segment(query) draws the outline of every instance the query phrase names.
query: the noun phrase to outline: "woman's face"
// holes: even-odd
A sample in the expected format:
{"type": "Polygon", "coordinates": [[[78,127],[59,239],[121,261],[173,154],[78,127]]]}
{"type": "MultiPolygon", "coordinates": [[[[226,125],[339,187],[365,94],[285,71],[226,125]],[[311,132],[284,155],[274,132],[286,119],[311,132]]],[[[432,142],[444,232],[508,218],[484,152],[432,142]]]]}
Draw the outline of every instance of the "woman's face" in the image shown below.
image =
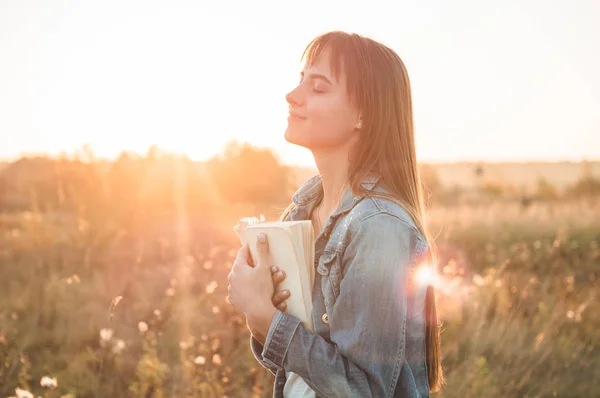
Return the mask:
{"type": "Polygon", "coordinates": [[[359,115],[357,109],[350,103],[346,87],[346,78],[341,72],[337,80],[333,77],[330,66],[330,58],[328,50],[323,50],[311,66],[307,65],[301,73],[300,84],[285,96],[290,108],[290,115],[288,119],[288,126],[285,132],[285,138],[288,142],[311,149],[329,148],[331,149],[348,145],[356,132],[359,115]]]}

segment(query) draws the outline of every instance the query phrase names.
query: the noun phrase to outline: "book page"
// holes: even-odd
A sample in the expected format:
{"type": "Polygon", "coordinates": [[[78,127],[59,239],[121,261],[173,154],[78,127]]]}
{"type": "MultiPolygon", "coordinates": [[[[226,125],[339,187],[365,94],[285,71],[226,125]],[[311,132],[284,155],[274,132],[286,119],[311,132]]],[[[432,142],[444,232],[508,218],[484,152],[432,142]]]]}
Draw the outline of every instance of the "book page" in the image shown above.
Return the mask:
{"type": "Polygon", "coordinates": [[[300,278],[302,282],[304,306],[305,306],[307,313],[307,323],[312,331],[312,284],[310,275],[310,271],[313,267],[309,255],[307,256],[306,252],[310,251],[310,247],[314,247],[310,242],[306,240],[306,233],[307,227],[312,229],[311,221],[302,221],[289,226],[292,231],[293,241],[298,261],[300,278]]]}

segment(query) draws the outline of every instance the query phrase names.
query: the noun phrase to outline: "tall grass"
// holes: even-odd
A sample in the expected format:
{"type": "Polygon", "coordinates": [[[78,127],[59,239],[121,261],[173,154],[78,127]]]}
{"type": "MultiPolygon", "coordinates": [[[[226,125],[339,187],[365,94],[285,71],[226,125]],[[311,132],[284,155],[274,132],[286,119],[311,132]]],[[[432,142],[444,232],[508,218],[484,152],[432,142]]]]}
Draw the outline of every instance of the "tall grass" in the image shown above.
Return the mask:
{"type": "MultiPolygon", "coordinates": [[[[256,363],[248,347],[249,337],[244,318],[226,302],[227,275],[239,245],[231,230],[233,220],[248,215],[233,211],[225,219],[189,217],[187,222],[145,219],[145,228],[129,232],[110,220],[110,215],[92,218],[36,212],[15,213],[0,215],[0,397],[14,396],[16,387],[30,391],[37,397],[116,397],[271,397],[273,377],[256,363]],[[44,375],[58,380],[55,388],[40,386],[44,375]]],[[[518,204],[493,203],[475,207],[433,208],[430,219],[440,250],[439,300],[443,317],[443,348],[447,385],[439,397],[567,397],[600,396],[600,348],[600,315],[593,308],[598,292],[600,264],[600,204],[589,202],[544,204],[524,208],[518,204]]]]}

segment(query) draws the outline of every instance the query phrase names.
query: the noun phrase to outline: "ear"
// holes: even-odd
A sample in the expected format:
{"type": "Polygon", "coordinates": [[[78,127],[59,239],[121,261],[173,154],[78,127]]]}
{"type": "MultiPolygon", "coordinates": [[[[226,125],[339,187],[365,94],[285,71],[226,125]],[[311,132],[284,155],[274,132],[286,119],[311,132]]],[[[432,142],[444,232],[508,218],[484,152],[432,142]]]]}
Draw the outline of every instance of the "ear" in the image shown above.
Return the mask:
{"type": "Polygon", "coordinates": [[[359,116],[359,118],[355,126],[357,129],[361,129],[363,125],[362,117],[359,116]]]}
{"type": "Polygon", "coordinates": [[[361,129],[363,126],[364,125],[363,120],[363,115],[361,110],[360,109],[356,109],[356,119],[355,128],[357,129],[361,129]]]}

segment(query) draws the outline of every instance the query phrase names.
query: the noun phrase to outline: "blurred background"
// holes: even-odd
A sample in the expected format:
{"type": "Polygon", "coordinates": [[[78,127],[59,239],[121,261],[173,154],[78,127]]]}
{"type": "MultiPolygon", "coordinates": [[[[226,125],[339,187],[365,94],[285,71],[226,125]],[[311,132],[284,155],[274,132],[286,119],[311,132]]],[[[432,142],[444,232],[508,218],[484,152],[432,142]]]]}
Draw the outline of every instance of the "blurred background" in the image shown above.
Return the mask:
{"type": "Polygon", "coordinates": [[[406,63],[413,89],[417,144],[423,182],[428,194],[429,223],[440,252],[436,283],[443,326],[443,357],[448,384],[438,397],[584,397],[600,395],[600,315],[591,307],[598,295],[600,263],[600,47],[600,3],[591,0],[478,2],[473,0],[381,2],[317,2],[69,1],[0,0],[0,396],[89,397],[271,397],[273,376],[253,360],[244,317],[226,302],[227,276],[240,243],[231,227],[242,217],[264,214],[269,222],[277,219],[301,183],[317,172],[310,152],[284,141],[287,113],[286,93],[298,83],[303,48],[318,34],[336,29],[361,33],[392,47],[406,63]]]}

